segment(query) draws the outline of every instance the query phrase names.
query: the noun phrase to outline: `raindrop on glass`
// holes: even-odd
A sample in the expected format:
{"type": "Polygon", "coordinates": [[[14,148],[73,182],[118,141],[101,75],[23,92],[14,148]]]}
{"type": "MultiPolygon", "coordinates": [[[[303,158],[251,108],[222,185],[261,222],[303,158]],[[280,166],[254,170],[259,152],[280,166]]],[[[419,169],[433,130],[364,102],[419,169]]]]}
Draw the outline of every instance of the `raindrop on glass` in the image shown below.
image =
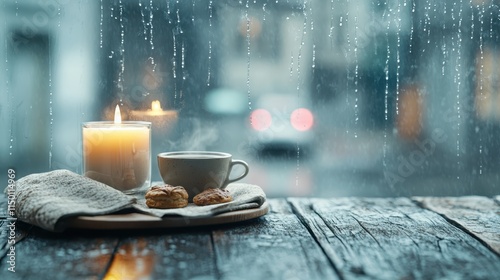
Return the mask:
{"type": "Polygon", "coordinates": [[[153,2],[154,1],[150,0],[150,5],[149,9],[150,13],[149,18],[149,22],[150,38],[150,42],[151,50],[154,50],[153,35],[153,2]]]}
{"type": "Polygon", "coordinates": [[[52,76],[52,59],[49,53],[48,64],[48,69],[49,69],[48,73],[49,77],[48,81],[49,93],[49,122],[50,120],[49,129],[49,154],[48,165],[50,171],[52,168],[52,159],[53,141],[54,137],[53,136],[54,131],[53,126],[54,117],[53,116],[53,97],[52,76]]]}
{"type": "Polygon", "coordinates": [[[211,78],[211,69],[212,49],[212,40],[211,42],[212,34],[212,27],[213,7],[213,1],[211,0],[209,2],[209,36],[210,38],[208,42],[208,60],[207,79],[207,86],[210,86],[211,78]]]}
{"type": "Polygon", "coordinates": [[[123,77],[125,70],[125,49],[124,44],[125,34],[125,30],[123,20],[123,9],[124,9],[123,5],[122,0],[119,0],[119,12],[120,34],[120,52],[121,56],[120,63],[120,68],[118,80],[118,84],[120,101],[121,103],[123,100],[123,89],[124,91],[123,77]]]}
{"type": "Polygon", "coordinates": [[[100,48],[103,48],[103,17],[104,15],[103,0],[101,0],[100,3],[100,48]]]}
{"type": "Polygon", "coordinates": [[[147,24],[145,18],[144,10],[140,1],[139,3],[138,3],[141,15],[141,22],[143,26],[143,30],[144,40],[147,41],[147,24]]]}
{"type": "Polygon", "coordinates": [[[177,76],[176,71],[177,52],[177,47],[176,36],[174,32],[173,37],[173,51],[172,68],[173,77],[175,80],[177,76]]]}
{"type": "Polygon", "coordinates": [[[251,61],[250,57],[251,59],[250,53],[251,55],[250,46],[251,48],[250,33],[250,20],[248,12],[249,12],[249,5],[248,0],[247,0],[246,5],[245,13],[246,25],[246,32],[247,52],[247,81],[246,79],[247,93],[249,109],[250,110],[252,109],[251,104],[252,106],[251,97],[251,88],[250,81],[251,61]]]}
{"type": "Polygon", "coordinates": [[[316,46],[317,45],[313,44],[312,49],[312,67],[314,70],[316,63],[316,46]]]}

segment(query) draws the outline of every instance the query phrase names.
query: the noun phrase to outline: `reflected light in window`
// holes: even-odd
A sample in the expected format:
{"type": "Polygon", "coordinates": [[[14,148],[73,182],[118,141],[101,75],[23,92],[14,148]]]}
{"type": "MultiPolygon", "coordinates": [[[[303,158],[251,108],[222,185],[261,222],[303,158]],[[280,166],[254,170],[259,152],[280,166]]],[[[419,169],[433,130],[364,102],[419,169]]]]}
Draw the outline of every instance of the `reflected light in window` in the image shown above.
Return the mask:
{"type": "Polygon", "coordinates": [[[271,126],[272,121],[272,117],[270,113],[266,110],[262,109],[256,109],[251,113],[250,118],[250,123],[253,129],[257,130],[258,131],[263,131],[267,129],[271,126]]]}
{"type": "Polygon", "coordinates": [[[301,108],[297,109],[292,112],[290,120],[292,125],[296,130],[301,131],[306,131],[310,129],[313,126],[314,120],[313,114],[307,109],[305,108],[301,108]]]}

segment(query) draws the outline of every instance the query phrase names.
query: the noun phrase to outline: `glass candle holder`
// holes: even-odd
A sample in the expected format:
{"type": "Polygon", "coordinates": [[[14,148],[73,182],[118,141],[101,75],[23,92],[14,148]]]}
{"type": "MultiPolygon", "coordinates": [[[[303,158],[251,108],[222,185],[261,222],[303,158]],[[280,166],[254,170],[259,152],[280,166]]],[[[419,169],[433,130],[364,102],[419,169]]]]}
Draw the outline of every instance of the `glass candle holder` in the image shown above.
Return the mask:
{"type": "Polygon", "coordinates": [[[130,194],[142,191],[149,187],[151,182],[151,122],[129,121],[125,121],[120,123],[116,123],[109,121],[101,121],[99,122],[87,122],[82,124],[83,150],[83,175],[87,177],[103,183],[123,192],[130,194]]]}

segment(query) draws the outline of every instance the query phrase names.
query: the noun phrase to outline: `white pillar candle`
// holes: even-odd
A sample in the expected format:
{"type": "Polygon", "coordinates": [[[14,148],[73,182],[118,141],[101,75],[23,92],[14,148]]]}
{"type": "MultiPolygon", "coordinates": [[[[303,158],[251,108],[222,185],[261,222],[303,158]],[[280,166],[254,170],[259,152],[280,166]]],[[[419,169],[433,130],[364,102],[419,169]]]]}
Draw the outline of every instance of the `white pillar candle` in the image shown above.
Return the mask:
{"type": "Polygon", "coordinates": [[[115,114],[115,122],[106,121],[98,122],[90,122],[84,123],[82,128],[83,142],[83,161],[84,175],[92,179],[99,181],[119,190],[129,193],[133,193],[149,187],[151,174],[151,143],[150,139],[151,131],[151,122],[132,121],[122,122],[119,116],[119,109],[117,109],[118,114],[115,114]]]}

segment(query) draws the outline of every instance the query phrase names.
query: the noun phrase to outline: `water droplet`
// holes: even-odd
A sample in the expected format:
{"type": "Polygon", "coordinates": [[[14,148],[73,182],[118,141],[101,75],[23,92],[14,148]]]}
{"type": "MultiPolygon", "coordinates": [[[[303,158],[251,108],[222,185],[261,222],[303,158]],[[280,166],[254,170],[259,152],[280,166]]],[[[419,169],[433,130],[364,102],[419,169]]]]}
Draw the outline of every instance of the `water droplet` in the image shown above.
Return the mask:
{"type": "Polygon", "coordinates": [[[252,109],[251,104],[252,106],[251,97],[251,87],[250,83],[251,61],[251,53],[250,49],[251,45],[250,34],[250,20],[248,12],[249,12],[249,6],[247,1],[246,6],[245,14],[246,26],[246,32],[247,52],[247,81],[246,79],[247,93],[249,109],[250,110],[252,109]]]}
{"type": "Polygon", "coordinates": [[[208,61],[207,78],[207,86],[210,86],[211,76],[211,67],[212,49],[212,42],[213,41],[209,40],[209,45],[208,43],[209,48],[208,61]]]}
{"type": "Polygon", "coordinates": [[[184,69],[185,67],[185,47],[184,42],[182,42],[181,49],[181,69],[184,69]]]}
{"type": "Polygon", "coordinates": [[[154,50],[153,35],[153,1],[154,0],[150,0],[150,5],[149,9],[150,13],[149,18],[150,38],[150,42],[151,50],[154,50]]]}
{"type": "Polygon", "coordinates": [[[211,80],[211,70],[212,50],[212,39],[211,41],[212,35],[212,27],[213,7],[213,1],[211,0],[209,2],[209,36],[210,38],[208,44],[208,60],[207,79],[207,86],[210,86],[211,80]]]}
{"type": "Polygon", "coordinates": [[[143,31],[144,39],[145,41],[149,40],[147,38],[148,31],[147,33],[147,25],[148,25],[145,20],[144,8],[143,10],[142,5],[142,4],[143,3],[139,2],[140,11],[141,15],[141,20],[143,27],[143,31]]]}
{"type": "Polygon", "coordinates": [[[177,50],[176,36],[174,32],[173,37],[173,51],[172,68],[173,77],[175,80],[177,76],[176,72],[177,50]]]}
{"type": "Polygon", "coordinates": [[[49,69],[48,73],[49,79],[48,78],[49,96],[49,127],[49,162],[48,166],[50,171],[52,168],[52,158],[53,142],[54,136],[53,138],[54,131],[53,124],[54,120],[53,113],[53,97],[52,76],[52,60],[50,57],[50,53],[49,55],[48,64],[48,69],[49,69]]]}
{"type": "Polygon", "coordinates": [[[103,0],[101,0],[100,3],[100,48],[103,48],[103,25],[104,15],[103,0]]]}
{"type": "Polygon", "coordinates": [[[316,45],[314,44],[313,43],[312,59],[312,67],[314,70],[316,63],[316,51],[315,49],[316,45]]]}
{"type": "Polygon", "coordinates": [[[119,0],[119,12],[120,34],[120,52],[121,56],[120,63],[120,69],[118,77],[118,84],[120,103],[123,99],[123,89],[124,91],[123,77],[125,70],[125,47],[124,43],[125,35],[125,29],[123,21],[123,9],[124,9],[123,5],[122,0],[119,0]]]}

